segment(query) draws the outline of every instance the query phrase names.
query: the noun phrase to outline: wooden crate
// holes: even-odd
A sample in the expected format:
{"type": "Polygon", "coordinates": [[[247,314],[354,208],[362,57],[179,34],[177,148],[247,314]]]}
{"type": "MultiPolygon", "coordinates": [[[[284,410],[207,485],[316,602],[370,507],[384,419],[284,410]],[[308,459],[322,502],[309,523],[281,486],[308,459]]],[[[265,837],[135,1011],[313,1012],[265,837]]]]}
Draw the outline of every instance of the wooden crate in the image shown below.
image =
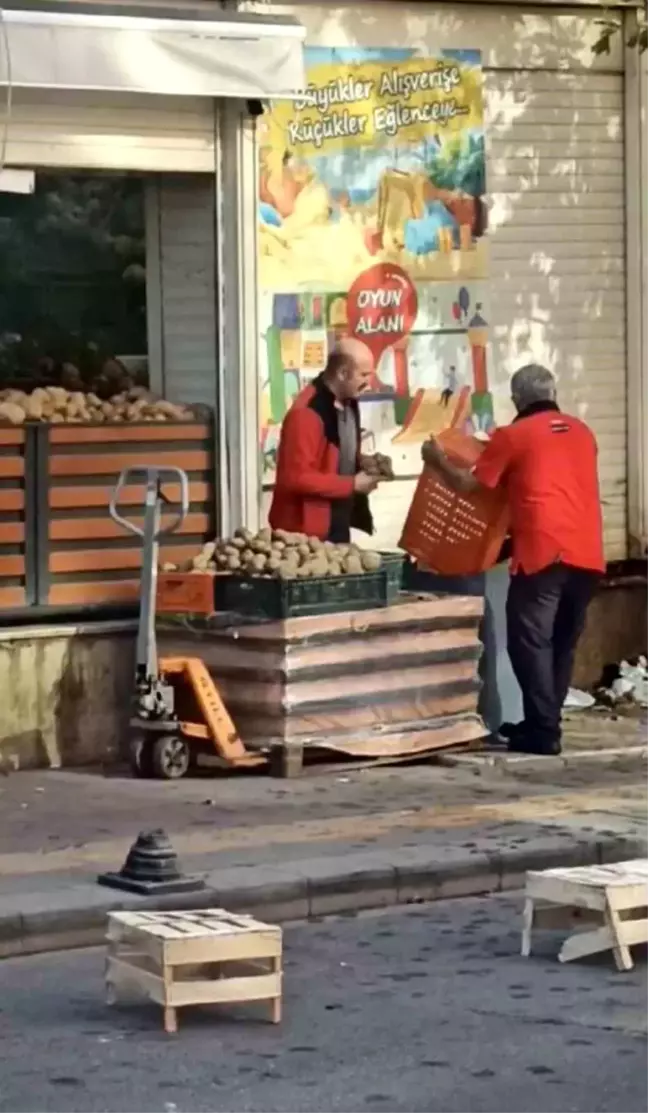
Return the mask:
{"type": "Polygon", "coordinates": [[[262,923],[247,915],[233,914],[222,909],[209,909],[200,911],[162,912],[117,912],[109,914],[105,979],[108,1003],[114,1003],[118,986],[129,983],[141,989],[149,998],[163,1007],[165,1032],[177,1032],[177,1008],[196,1004],[227,1004],[262,1001],[271,1001],[271,1019],[275,1024],[281,1021],[282,977],[282,933],[280,928],[262,923]]]}
{"type": "Polygon", "coordinates": [[[612,949],[618,970],[630,970],[633,964],[629,949],[630,945],[648,942],[648,920],[645,915],[648,904],[648,859],[637,859],[613,864],[551,869],[527,872],[522,943],[522,954],[527,957],[531,951],[531,935],[534,921],[542,918],[546,909],[550,911],[558,906],[567,912],[571,920],[571,910],[585,910],[585,921],[598,920],[598,925],[593,929],[585,923],[564,940],[558,958],[562,963],[612,949]]]}
{"type": "Polygon", "coordinates": [[[422,599],[407,595],[385,608],[222,628],[198,627],[196,634],[160,623],[159,642],[161,656],[200,656],[208,667],[246,747],[256,750],[273,744],[297,773],[305,747],[316,747],[358,758],[396,759],[472,742],[486,733],[477,711],[479,692],[478,664],[482,649],[478,631],[484,606],[482,598],[447,595],[422,599]]]}
{"type": "MultiPolygon", "coordinates": [[[[190,484],[190,511],[184,523],[161,548],[161,560],[177,563],[190,559],[215,532],[215,514],[213,428],[210,422],[188,423],[44,426],[38,431],[47,442],[40,447],[39,492],[42,504],[39,519],[38,555],[40,563],[39,603],[53,607],[73,607],[134,602],[138,596],[141,547],[139,540],[110,519],[108,505],[117,478],[124,467],[151,464],[181,467],[188,473],[190,484]]],[[[140,484],[126,487],[119,502],[124,512],[142,524],[144,489],[140,484]]],[[[178,486],[170,483],[166,491],[171,500],[179,496],[178,486]]]]}
{"type": "Polygon", "coordinates": [[[0,431],[0,611],[11,611],[25,606],[33,601],[33,570],[30,566],[31,553],[28,549],[28,526],[29,500],[27,491],[28,483],[26,452],[27,437],[25,429],[1,426],[0,431]]]}

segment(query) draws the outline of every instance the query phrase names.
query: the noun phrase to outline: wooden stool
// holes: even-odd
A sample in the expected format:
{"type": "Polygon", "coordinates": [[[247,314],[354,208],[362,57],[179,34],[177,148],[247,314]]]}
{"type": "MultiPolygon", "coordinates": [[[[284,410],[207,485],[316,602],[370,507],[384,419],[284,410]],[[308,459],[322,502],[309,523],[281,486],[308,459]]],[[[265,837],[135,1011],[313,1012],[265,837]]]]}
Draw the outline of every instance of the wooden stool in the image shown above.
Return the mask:
{"type": "Polygon", "coordinates": [[[108,1005],[115,1002],[117,983],[129,982],[140,987],[149,997],[164,1007],[164,1029],[169,1034],[177,1031],[176,1008],[188,1005],[268,1000],[272,1002],[271,1021],[279,1024],[281,1017],[282,969],[282,933],[280,928],[261,923],[246,915],[233,914],[221,909],[208,909],[203,911],[173,912],[117,912],[109,914],[105,979],[108,1005]]]}
{"type": "Polygon", "coordinates": [[[648,904],[648,859],[639,859],[614,864],[552,869],[527,872],[521,955],[528,956],[531,951],[531,935],[534,918],[555,912],[555,906],[563,906],[563,920],[567,910],[582,910],[579,918],[583,921],[598,921],[598,927],[573,931],[563,943],[558,958],[564,962],[612,949],[618,970],[630,970],[634,966],[628,946],[648,942],[648,920],[645,915],[648,904]]]}

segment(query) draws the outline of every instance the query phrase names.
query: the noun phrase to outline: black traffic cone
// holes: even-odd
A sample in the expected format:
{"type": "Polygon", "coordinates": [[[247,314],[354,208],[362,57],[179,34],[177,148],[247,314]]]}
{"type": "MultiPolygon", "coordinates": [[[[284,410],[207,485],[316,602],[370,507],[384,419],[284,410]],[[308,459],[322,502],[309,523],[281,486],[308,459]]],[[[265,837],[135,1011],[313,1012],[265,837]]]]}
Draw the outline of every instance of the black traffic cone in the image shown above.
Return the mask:
{"type": "Polygon", "coordinates": [[[168,894],[201,890],[205,888],[205,883],[202,878],[184,875],[179,866],[178,858],[166,833],[161,828],[147,832],[141,832],[129,850],[125,863],[119,872],[110,872],[100,875],[96,880],[102,885],[143,895],[168,894]]]}

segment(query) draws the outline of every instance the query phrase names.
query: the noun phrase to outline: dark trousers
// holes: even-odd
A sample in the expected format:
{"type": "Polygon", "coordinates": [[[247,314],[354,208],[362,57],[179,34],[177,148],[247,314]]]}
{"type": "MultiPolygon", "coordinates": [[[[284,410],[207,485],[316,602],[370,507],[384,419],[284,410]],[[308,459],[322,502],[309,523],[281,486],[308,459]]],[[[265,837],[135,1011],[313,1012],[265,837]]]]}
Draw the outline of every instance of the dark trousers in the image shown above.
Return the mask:
{"type": "Polygon", "coordinates": [[[351,533],[350,526],[350,512],[344,512],[346,508],[342,505],[341,507],[342,513],[338,508],[334,502],[331,519],[331,523],[328,535],[326,539],[335,544],[349,544],[351,533]]]}
{"type": "Polygon", "coordinates": [[[507,640],[509,657],[523,696],[525,738],[538,750],[548,749],[561,740],[561,713],[570,682],[576,646],[585,623],[586,611],[600,577],[596,573],[560,564],[556,564],[530,575],[518,573],[511,578],[507,602],[507,640]]]}

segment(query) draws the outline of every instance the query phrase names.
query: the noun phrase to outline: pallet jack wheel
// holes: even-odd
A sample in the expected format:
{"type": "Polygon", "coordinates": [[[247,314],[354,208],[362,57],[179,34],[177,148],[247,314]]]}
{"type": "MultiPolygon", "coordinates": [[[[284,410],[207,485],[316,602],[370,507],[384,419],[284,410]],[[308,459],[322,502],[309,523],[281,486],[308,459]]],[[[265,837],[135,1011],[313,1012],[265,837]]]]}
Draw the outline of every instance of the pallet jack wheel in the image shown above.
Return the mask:
{"type": "Polygon", "coordinates": [[[134,776],[140,779],[149,779],[154,776],[154,772],[152,758],[152,740],[146,736],[140,735],[131,740],[129,752],[130,766],[132,772],[134,776]]]}
{"type": "Polygon", "coordinates": [[[154,778],[169,780],[179,779],[186,774],[191,764],[191,752],[188,742],[178,735],[164,735],[155,739],[151,745],[151,761],[154,778]]]}

